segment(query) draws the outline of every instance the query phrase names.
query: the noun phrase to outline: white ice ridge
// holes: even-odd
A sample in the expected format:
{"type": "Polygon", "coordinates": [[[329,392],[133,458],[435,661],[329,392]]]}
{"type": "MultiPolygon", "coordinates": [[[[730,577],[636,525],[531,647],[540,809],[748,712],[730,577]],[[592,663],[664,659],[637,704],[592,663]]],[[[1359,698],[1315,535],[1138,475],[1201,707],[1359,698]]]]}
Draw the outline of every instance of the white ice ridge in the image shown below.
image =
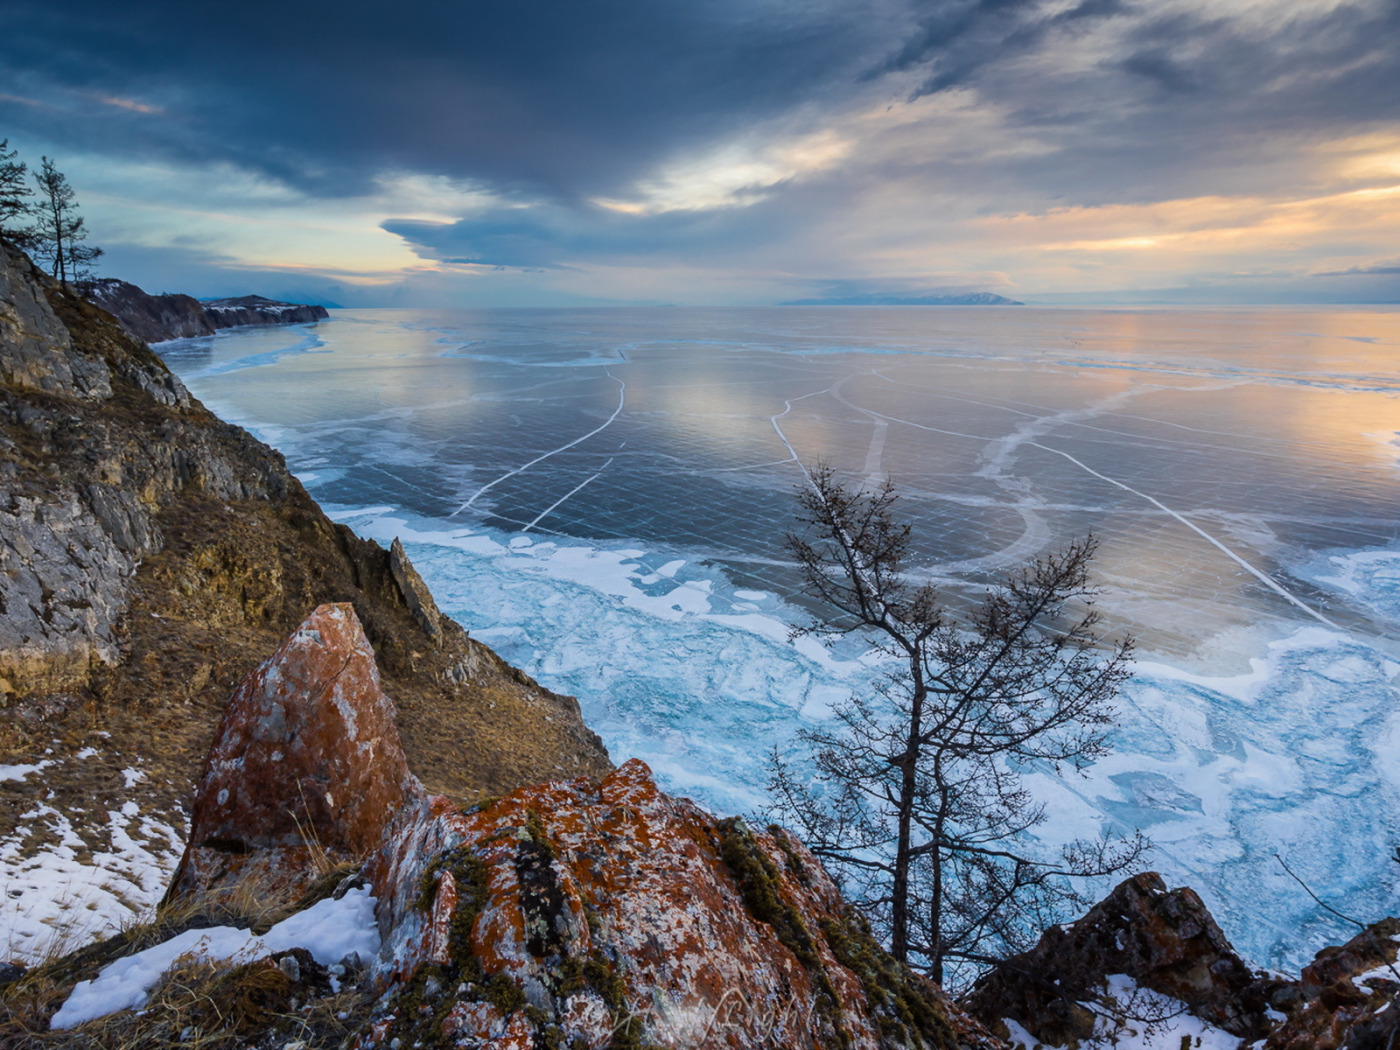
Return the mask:
{"type": "Polygon", "coordinates": [[[1279,595],[1325,625],[1345,635],[1346,630],[1298,598],[1267,574],[1260,570],[1184,516],[1168,507],[1155,498],[1128,485],[1095,470],[1068,453],[1031,441],[1032,446],[1061,456],[1092,475],[1144,499],[1202,537],[1279,595]]]}
{"type": "Polygon", "coordinates": [[[528,532],[542,520],[570,498],[602,474],[613,461],[615,457],[610,457],[599,471],[580,483],[559,499],[554,502],[520,530],[522,534],[528,532]]]}
{"type": "Polygon", "coordinates": [[[605,422],[598,427],[564,445],[544,453],[485,484],[465,502],[447,517],[455,517],[473,505],[478,498],[499,483],[526,470],[544,460],[579,444],[607,428],[620,414],[624,407],[626,385],[624,381],[614,376],[605,368],[607,376],[619,385],[619,399],[617,407],[605,422]]]}

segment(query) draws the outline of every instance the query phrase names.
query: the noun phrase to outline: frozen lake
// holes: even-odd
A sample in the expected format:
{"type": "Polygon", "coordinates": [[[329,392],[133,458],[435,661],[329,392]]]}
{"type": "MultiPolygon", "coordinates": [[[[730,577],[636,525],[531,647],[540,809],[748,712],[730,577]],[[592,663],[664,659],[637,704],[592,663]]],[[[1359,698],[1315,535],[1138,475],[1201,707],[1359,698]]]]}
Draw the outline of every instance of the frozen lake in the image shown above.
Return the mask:
{"type": "Polygon", "coordinates": [[[763,805],[764,753],[872,675],[860,652],[787,641],[795,579],[782,548],[802,463],[824,458],[854,479],[894,480],[917,527],[921,570],[962,594],[1018,563],[1092,530],[1102,540],[1096,568],[1111,629],[1139,639],[1139,670],[1125,697],[1117,752],[1079,780],[1034,779],[1056,815],[1046,841],[1140,826],[1159,844],[1151,865],[1199,889],[1237,943],[1260,962],[1296,966],[1338,930],[1277,866],[1277,851],[1332,904],[1367,919],[1394,912],[1400,869],[1389,857],[1400,831],[1400,310],[1056,310],[1027,308],[777,308],[440,311],[344,310],[317,326],[241,330],[158,348],[208,406],[275,445],[331,514],[384,543],[400,535],[445,612],[554,689],[575,694],[616,758],[643,757],[668,787],[726,812],[763,805]]]}

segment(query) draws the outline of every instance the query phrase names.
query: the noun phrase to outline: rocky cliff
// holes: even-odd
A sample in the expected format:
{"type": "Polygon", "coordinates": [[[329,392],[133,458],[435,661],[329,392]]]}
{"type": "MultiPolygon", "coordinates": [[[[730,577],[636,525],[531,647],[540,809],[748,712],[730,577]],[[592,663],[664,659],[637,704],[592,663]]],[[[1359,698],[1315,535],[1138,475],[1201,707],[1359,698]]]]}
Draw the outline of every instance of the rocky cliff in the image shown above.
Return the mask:
{"type": "Polygon", "coordinates": [[[203,305],[215,328],[223,328],[249,325],[303,323],[329,318],[328,310],[318,305],[289,303],[272,300],[256,295],[207,301],[203,305]]]}
{"type": "Polygon", "coordinates": [[[986,1048],[1002,1046],[930,984],[889,959],[842,900],[816,858],[781,829],[755,830],[660,792],[644,764],[634,761],[600,779],[586,777],[525,788],[467,809],[424,790],[399,747],[393,703],[381,688],[374,655],[350,604],[321,606],[232,694],[195,793],[190,839],[166,905],[164,930],[133,931],[26,977],[5,998],[32,1045],[157,1046],[165,1033],[188,1045],[339,1045],[360,1048],[471,1047],[501,1050],[635,1048],[986,1048]],[[137,994],[116,999],[75,986],[79,980],[106,982],[147,944],[189,928],[196,916],[229,917],[243,901],[282,901],[304,910],[352,886],[373,897],[376,952],[339,968],[337,988],[308,952],[224,964],[222,972],[150,974],[137,994]],[[256,977],[282,988],[280,1005],[249,1022],[254,1006],[216,989],[256,977]],[[324,1039],[305,1019],[334,994],[337,1029],[324,1039]],[[224,998],[230,1005],[219,1012],[190,1010],[181,990],[194,987],[197,1001],[224,998]]]}
{"type": "Polygon", "coordinates": [[[401,546],[387,551],[328,521],[273,450],[207,412],[146,346],[120,329],[108,314],[48,281],[22,254],[0,243],[0,707],[0,761],[44,773],[0,779],[0,843],[17,857],[80,839],[81,852],[111,849],[116,818],[129,804],[177,829],[184,824],[182,807],[231,688],[274,649],[309,610],[327,601],[350,603],[374,643],[407,752],[430,789],[465,801],[558,776],[600,775],[612,768],[600,741],[583,724],[575,700],[546,691],[438,613],[401,546]]]}
{"type": "Polygon", "coordinates": [[[87,298],[111,314],[128,333],[148,343],[213,334],[218,329],[248,325],[306,323],[327,318],[329,313],[321,306],[280,302],[254,295],[201,302],[187,295],[169,293],[153,295],[128,282],[109,278],[90,282],[83,290],[87,298]]]}
{"type": "Polygon", "coordinates": [[[88,298],[112,315],[128,333],[145,342],[152,343],[173,339],[211,335],[217,330],[214,322],[199,302],[191,296],[171,293],[152,295],[133,284],[116,279],[107,278],[94,281],[83,289],[88,298]]]}

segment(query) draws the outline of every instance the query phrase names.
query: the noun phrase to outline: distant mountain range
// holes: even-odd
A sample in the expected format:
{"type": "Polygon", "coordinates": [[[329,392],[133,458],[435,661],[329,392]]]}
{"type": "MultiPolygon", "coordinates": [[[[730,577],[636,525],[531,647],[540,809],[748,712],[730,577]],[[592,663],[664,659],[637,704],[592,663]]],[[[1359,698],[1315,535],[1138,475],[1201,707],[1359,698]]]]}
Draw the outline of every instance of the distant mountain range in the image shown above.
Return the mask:
{"type": "Polygon", "coordinates": [[[956,294],[935,294],[911,296],[872,294],[790,300],[777,304],[785,306],[1019,306],[1025,303],[986,291],[956,294]]]}

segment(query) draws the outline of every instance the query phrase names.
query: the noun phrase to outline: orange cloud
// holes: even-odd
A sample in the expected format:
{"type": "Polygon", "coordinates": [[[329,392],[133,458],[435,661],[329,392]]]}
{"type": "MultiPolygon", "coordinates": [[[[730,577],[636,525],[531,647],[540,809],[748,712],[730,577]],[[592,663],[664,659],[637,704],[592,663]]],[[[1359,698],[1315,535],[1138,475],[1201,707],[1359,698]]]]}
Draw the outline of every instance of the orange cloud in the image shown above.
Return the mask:
{"type": "Polygon", "coordinates": [[[1256,197],[1203,197],[1150,203],[1056,209],[1045,213],[987,217],[974,224],[997,241],[1018,243],[1048,252],[1116,255],[1146,252],[1190,254],[1198,264],[1204,256],[1247,253],[1327,255],[1329,244],[1345,241],[1349,244],[1393,242],[1400,231],[1400,185],[1366,188],[1308,198],[1273,201],[1256,197]]]}

